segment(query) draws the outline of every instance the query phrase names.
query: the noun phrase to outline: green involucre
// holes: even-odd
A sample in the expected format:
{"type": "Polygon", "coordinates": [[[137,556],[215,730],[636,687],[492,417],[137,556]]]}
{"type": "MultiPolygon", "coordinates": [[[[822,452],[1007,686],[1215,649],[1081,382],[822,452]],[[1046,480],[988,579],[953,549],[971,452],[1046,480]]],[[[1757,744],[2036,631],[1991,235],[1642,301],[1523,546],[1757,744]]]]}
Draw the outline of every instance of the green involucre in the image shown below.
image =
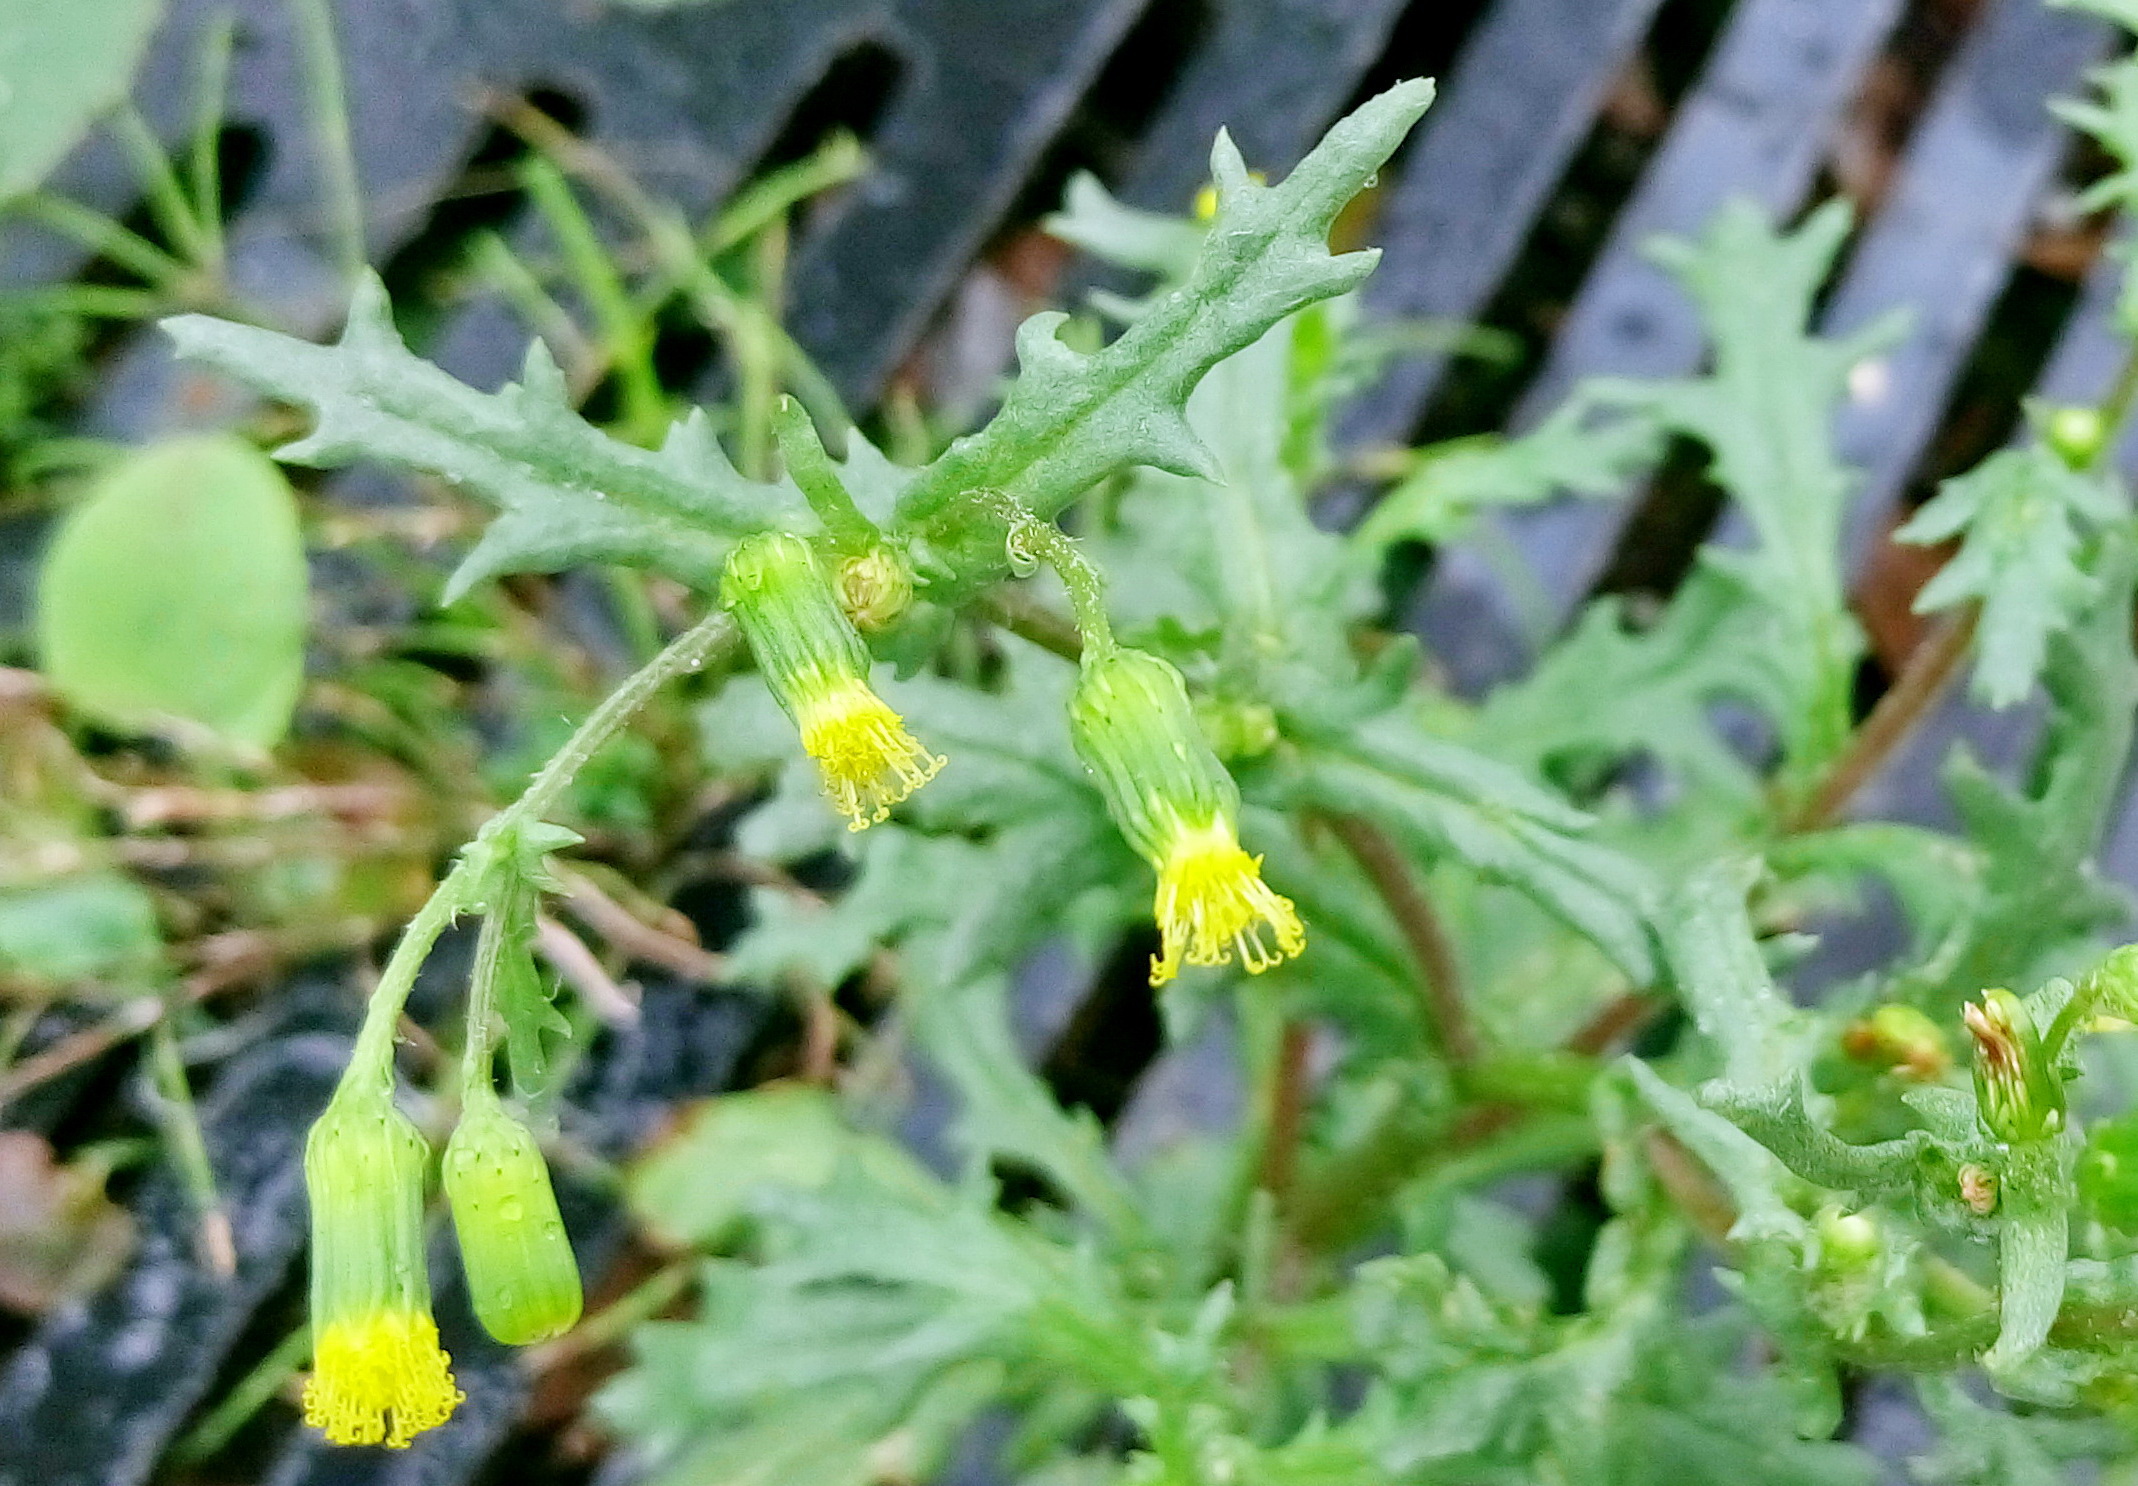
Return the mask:
{"type": "Polygon", "coordinates": [[[1221,818],[1229,822],[1237,815],[1239,796],[1232,778],[1202,736],[1179,671],[1161,658],[1129,648],[1086,652],[1070,707],[1071,731],[1077,753],[1091,771],[1123,836],[1145,859],[1162,864],[1181,825],[1202,826],[1221,818]]]}
{"type": "Polygon", "coordinates": [[[428,1314],[431,1300],[424,1254],[423,1203],[430,1148],[413,1123],[394,1106],[391,1085],[382,1080],[347,1080],[308,1134],[303,1165],[312,1218],[310,1306],[315,1337],[337,1321],[360,1320],[382,1312],[428,1314]]]}
{"type": "Polygon", "coordinates": [[[486,1330],[501,1343],[528,1344],[559,1336],[579,1320],[583,1302],[580,1275],[560,1214],[547,1166],[531,1133],[506,1113],[495,1096],[484,1090],[471,1097],[445,1151],[443,1177],[473,1307],[486,1330]]]}

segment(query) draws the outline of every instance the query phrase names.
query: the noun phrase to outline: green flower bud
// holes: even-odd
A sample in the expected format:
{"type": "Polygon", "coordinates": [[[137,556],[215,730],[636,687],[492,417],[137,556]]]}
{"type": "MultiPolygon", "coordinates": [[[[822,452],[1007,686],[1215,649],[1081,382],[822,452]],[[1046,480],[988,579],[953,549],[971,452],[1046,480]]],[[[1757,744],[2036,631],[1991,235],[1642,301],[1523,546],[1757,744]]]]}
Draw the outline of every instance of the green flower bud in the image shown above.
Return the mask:
{"type": "Polygon", "coordinates": [[[931,779],[945,761],[917,744],[895,712],[869,688],[870,654],[808,542],[790,535],[769,532],[746,539],[732,550],[722,579],[721,597],[740,625],[768,687],[799,728],[804,749],[817,762],[827,793],[855,831],[887,817],[889,810],[931,779]]]}
{"type": "Polygon", "coordinates": [[[2062,1082],[2048,1065],[2024,1004],[2008,990],[1994,988],[1963,1009],[1963,1021],[1976,1043],[1974,1072],[1979,1117],[1986,1130],[2002,1141],[2027,1141],[2040,1139],[2063,1129],[2064,1101],[2062,1082]]]}
{"type": "Polygon", "coordinates": [[[1851,1024],[1842,1034],[1842,1048],[1854,1060],[1878,1065],[1903,1078],[1920,1082],[1938,1081],[1951,1068],[1952,1059],[1943,1031],[1922,1011],[1903,1004],[1891,1003],[1879,1006],[1869,1017],[1851,1024]]]}
{"type": "Polygon", "coordinates": [[[473,1306],[485,1329],[500,1342],[525,1345],[562,1334],[578,1321],[583,1303],[580,1275],[561,1218],[546,1164],[531,1133],[506,1113],[494,1095],[483,1089],[470,1099],[446,1149],[443,1178],[473,1306]]]}
{"type": "Polygon", "coordinates": [[[838,587],[841,606],[860,630],[873,633],[887,628],[909,609],[914,593],[913,574],[898,553],[879,545],[864,553],[842,559],[838,571],[838,587]]]}
{"type": "Polygon", "coordinates": [[[1070,704],[1070,722],[1075,749],[1092,774],[1125,839],[1145,858],[1160,861],[1183,826],[1236,816],[1240,799],[1235,784],[1201,734],[1180,673],[1162,658],[1132,649],[1087,650],[1070,704]]]}
{"type": "Polygon", "coordinates": [[[1823,1273],[1838,1278],[1859,1276],[1869,1271],[1881,1253],[1882,1239],[1876,1220],[1863,1213],[1848,1213],[1831,1206],[1817,1214],[1815,1230],[1819,1241],[1818,1266],[1823,1273]]]}
{"type": "Polygon", "coordinates": [[[315,1368],[303,1387],[304,1418],[335,1444],[379,1444],[404,1448],[416,1434],[447,1421],[460,1399],[433,1320],[424,1251],[423,1194],[430,1149],[413,1124],[394,1107],[390,1083],[383,1079],[349,1084],[340,1089],[307,1136],[304,1167],[312,1220],[310,1303],[315,1368]]]}
{"type": "Polygon", "coordinates": [[[1267,703],[1211,699],[1197,702],[1194,713],[1201,730],[1216,756],[1222,760],[1255,759],[1267,754],[1276,744],[1279,734],[1274,711],[1267,703]]]}
{"type": "Polygon", "coordinates": [[[2099,411],[2089,407],[2063,406],[2049,410],[2041,420],[2040,427],[2046,444],[2066,465],[2075,470],[2088,468],[2099,458],[2111,431],[2099,411]]]}
{"type": "Polygon", "coordinates": [[[1247,855],[1237,840],[1238,793],[1235,784],[1198,729],[1183,679],[1172,665],[1146,652],[1110,648],[1086,650],[1070,709],[1072,738],[1124,837],[1159,875],[1154,911],[1164,947],[1152,966],[1151,983],[1163,986],[1183,965],[1220,965],[1237,958],[1250,973],[1258,973],[1303,950],[1304,932],[1292,902],[1271,890],[1260,877],[1260,858],[1247,855]]]}

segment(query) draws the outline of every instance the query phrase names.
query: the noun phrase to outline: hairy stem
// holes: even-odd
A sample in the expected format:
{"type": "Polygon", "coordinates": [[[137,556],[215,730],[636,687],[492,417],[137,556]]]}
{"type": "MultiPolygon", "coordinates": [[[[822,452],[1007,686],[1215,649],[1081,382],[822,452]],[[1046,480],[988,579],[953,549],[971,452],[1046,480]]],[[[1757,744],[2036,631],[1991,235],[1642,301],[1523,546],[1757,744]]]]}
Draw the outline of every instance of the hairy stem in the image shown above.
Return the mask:
{"type": "MultiPolygon", "coordinates": [[[[736,643],[735,629],[724,611],[716,611],[672,642],[600,704],[530,782],[520,797],[483,827],[486,836],[541,820],[554,808],[579,771],[659,689],[678,676],[702,668],[717,653],[729,652],[736,643]]],[[[480,854],[463,853],[404,931],[373,992],[344,1081],[390,1076],[393,1040],[399,1019],[422,964],[443,931],[476,901],[482,889],[480,854]]]]}

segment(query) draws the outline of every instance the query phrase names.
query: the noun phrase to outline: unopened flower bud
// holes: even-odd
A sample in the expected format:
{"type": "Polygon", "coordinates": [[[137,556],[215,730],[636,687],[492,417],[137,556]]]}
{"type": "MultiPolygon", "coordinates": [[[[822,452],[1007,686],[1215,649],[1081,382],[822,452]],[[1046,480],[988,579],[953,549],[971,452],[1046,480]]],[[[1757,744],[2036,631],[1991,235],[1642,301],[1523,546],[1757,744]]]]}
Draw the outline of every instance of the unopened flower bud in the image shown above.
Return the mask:
{"type": "Polygon", "coordinates": [[[1212,699],[1206,703],[1199,700],[1194,709],[1197,722],[1214,753],[1224,761],[1258,758],[1268,753],[1278,741],[1279,733],[1274,710],[1263,702],[1212,699]]]}
{"type": "Polygon", "coordinates": [[[382,1080],[342,1088],[308,1134],[304,1165],[312,1221],[310,1303],[315,1368],[303,1387],[304,1418],[334,1444],[406,1447],[415,1435],[446,1422],[461,1399],[432,1316],[423,1242],[423,1190],[430,1149],[412,1123],[394,1107],[390,1084],[382,1080]]]}
{"type": "Polygon", "coordinates": [[[2080,470],[2088,468],[2099,458],[2111,431],[2101,413],[2092,407],[2062,406],[2049,410],[2040,425],[2045,444],[2070,468],[2080,470]]]}
{"type": "Polygon", "coordinates": [[[1963,1021],[1975,1041],[1975,1084],[1979,1117],[1986,1130],[2002,1141],[2028,1141],[2054,1134],[2063,1127],[2064,1101],[2062,1082],[2048,1065],[2024,1004],[2008,990],[1992,989],[1963,1009],[1963,1021]]]}
{"type": "Polygon", "coordinates": [[[888,547],[876,546],[863,553],[842,559],[837,572],[840,603],[855,625],[864,632],[882,631],[901,617],[910,606],[914,591],[914,576],[902,558],[888,547]]]}
{"type": "Polygon", "coordinates": [[[1260,858],[1245,853],[1237,838],[1238,793],[1233,781],[1198,730],[1183,680],[1175,667],[1139,650],[1087,650],[1070,708],[1072,734],[1078,754],[1091,771],[1121,833],[1159,876],[1153,911],[1161,931],[1162,953],[1153,960],[1151,981],[1160,986],[1174,978],[1182,964],[1209,966],[1238,961],[1251,973],[1259,973],[1304,949],[1304,931],[1291,901],[1269,889],[1260,876],[1260,858]]]}
{"type": "Polygon", "coordinates": [[[917,743],[896,713],[867,684],[870,655],[809,543],[790,535],[769,532],[743,540],[729,555],[720,596],[741,627],[767,685],[799,729],[803,748],[818,764],[827,793],[855,831],[886,818],[890,809],[932,778],[944,761],[917,743]]]}
{"type": "Polygon", "coordinates": [[[1938,1081],[1951,1067],[1953,1061],[1941,1028],[1920,1010],[1903,1004],[1891,1003],[1877,1007],[1869,1017],[1853,1023],[1842,1034],[1842,1048],[1851,1059],[1880,1066],[1905,1079],[1918,1082],[1938,1081]]]}
{"type": "Polygon", "coordinates": [[[1957,1183],[1962,1202],[1977,1216],[1988,1216],[1997,1207],[1999,1187],[1996,1174],[1983,1164],[1970,1162],[1962,1165],[1957,1174],[1957,1183]]]}
{"type": "Polygon", "coordinates": [[[577,1322],[583,1305],[580,1275],[559,1212],[547,1166],[531,1133],[506,1113],[493,1093],[480,1089],[469,1100],[444,1154],[443,1177],[473,1307],[484,1328],[501,1343],[528,1344],[561,1335],[577,1322]]]}
{"type": "Polygon", "coordinates": [[[1834,1207],[1819,1212],[1815,1229],[1819,1242],[1819,1268],[1831,1276],[1842,1277],[1858,1275],[1868,1270],[1882,1249],[1882,1238],[1876,1221],[1864,1213],[1848,1213],[1834,1207]]]}

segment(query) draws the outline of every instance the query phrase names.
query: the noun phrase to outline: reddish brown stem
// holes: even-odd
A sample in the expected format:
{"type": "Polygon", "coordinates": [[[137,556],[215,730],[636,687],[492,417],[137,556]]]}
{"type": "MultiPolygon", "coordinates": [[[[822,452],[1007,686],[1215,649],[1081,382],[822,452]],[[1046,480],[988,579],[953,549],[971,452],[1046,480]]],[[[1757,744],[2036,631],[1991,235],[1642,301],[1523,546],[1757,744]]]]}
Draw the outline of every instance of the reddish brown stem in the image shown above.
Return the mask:
{"type": "Polygon", "coordinates": [[[1936,703],[1969,651],[1979,615],[1978,606],[1971,604],[1945,621],[1912,650],[1893,686],[1880,699],[1848,745],[1800,807],[1784,823],[1790,833],[1815,830],[1834,823],[1856,793],[1936,703]]]}
{"type": "Polygon", "coordinates": [[[1386,906],[1420,971],[1419,990],[1425,1024],[1452,1064],[1462,1068],[1475,1062],[1483,1050],[1467,1010],[1454,951],[1442,924],[1397,847],[1377,825],[1354,814],[1326,816],[1328,827],[1356,860],[1386,906]]]}
{"type": "Polygon", "coordinates": [[[1258,1184],[1270,1193],[1281,1209],[1292,1190],[1297,1167],[1297,1157],[1308,1094],[1307,1087],[1312,1039],[1312,1028],[1302,1020],[1289,1020],[1284,1024],[1271,1077],[1267,1132],[1262,1151],[1258,1184]]]}

